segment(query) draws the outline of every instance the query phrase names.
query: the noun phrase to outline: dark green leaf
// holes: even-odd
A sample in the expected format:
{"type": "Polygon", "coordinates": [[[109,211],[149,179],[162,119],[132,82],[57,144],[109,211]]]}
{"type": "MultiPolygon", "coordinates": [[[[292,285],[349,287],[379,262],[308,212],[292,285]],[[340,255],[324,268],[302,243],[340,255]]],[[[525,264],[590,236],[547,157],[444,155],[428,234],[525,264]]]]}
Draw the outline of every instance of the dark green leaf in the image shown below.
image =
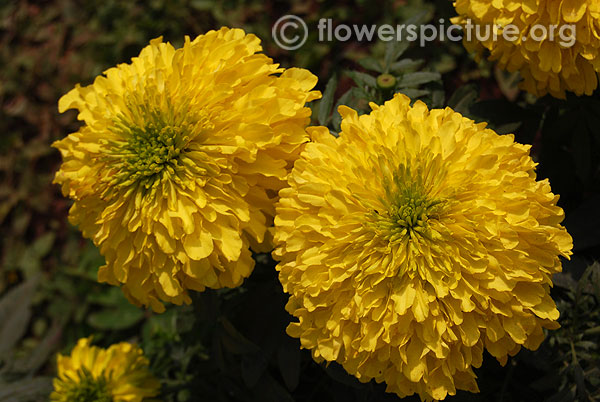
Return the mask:
{"type": "Polygon", "coordinates": [[[318,120],[319,124],[324,126],[327,125],[331,111],[333,105],[335,92],[337,87],[337,78],[335,73],[329,80],[327,84],[321,100],[320,99],[318,114],[318,120]]]}
{"type": "Polygon", "coordinates": [[[31,247],[31,251],[35,253],[37,257],[41,258],[42,257],[46,256],[51,249],[55,239],[55,232],[48,232],[43,235],[37,238],[31,247]]]}
{"type": "Polygon", "coordinates": [[[429,94],[431,92],[427,90],[425,90],[408,88],[404,88],[397,91],[407,96],[412,99],[415,99],[429,94]]]}
{"type": "Polygon", "coordinates": [[[416,72],[412,73],[408,73],[402,76],[398,84],[398,88],[409,87],[414,87],[434,81],[437,81],[441,79],[441,75],[436,72],[416,72]]]}
{"type": "Polygon", "coordinates": [[[415,60],[411,59],[403,59],[399,61],[394,63],[390,67],[390,72],[395,73],[402,73],[408,70],[415,70],[419,68],[425,61],[420,59],[415,60]]]}
{"type": "Polygon", "coordinates": [[[352,87],[341,96],[336,103],[332,117],[332,124],[335,130],[340,131],[341,117],[338,111],[338,106],[343,105],[350,106],[350,103],[353,98],[355,99],[361,96],[361,92],[357,87],[352,87]]]}
{"type": "Polygon", "coordinates": [[[596,348],[598,346],[595,342],[587,341],[579,341],[575,343],[575,345],[576,347],[581,348],[587,350],[596,348]]]}
{"type": "Polygon", "coordinates": [[[380,73],[382,73],[383,69],[379,61],[376,59],[372,57],[366,57],[358,60],[358,64],[360,64],[363,68],[380,73]]]}
{"type": "Polygon", "coordinates": [[[418,12],[414,15],[406,20],[404,23],[406,26],[411,25],[420,25],[426,22],[431,18],[430,14],[427,10],[423,10],[423,11],[418,12]]]}
{"type": "Polygon", "coordinates": [[[574,162],[576,169],[576,173],[580,180],[584,183],[588,181],[591,171],[591,133],[587,130],[587,126],[585,124],[585,117],[582,116],[582,120],[573,123],[575,127],[574,127],[570,134],[571,136],[571,144],[574,162]]]}
{"type": "Polygon", "coordinates": [[[456,90],[448,100],[447,105],[455,111],[463,114],[467,114],[469,110],[470,105],[478,98],[478,92],[475,85],[471,84],[460,87],[456,90]]]}
{"type": "Polygon", "coordinates": [[[90,314],[87,320],[88,324],[94,328],[100,330],[119,330],[129,328],[133,326],[142,320],[144,316],[143,310],[132,305],[122,305],[117,308],[111,308],[90,314]]]}
{"type": "Polygon", "coordinates": [[[109,307],[121,305],[128,303],[125,298],[123,294],[122,290],[117,287],[112,287],[105,289],[101,292],[91,293],[85,298],[91,303],[109,307]],[[125,303],[122,302],[125,301],[125,303]]]}
{"type": "MultiPolygon", "coordinates": [[[[234,327],[228,319],[224,317],[220,317],[220,321],[224,330],[224,332],[237,346],[240,350],[240,353],[259,353],[260,349],[258,346],[248,339],[234,327]]],[[[223,337],[224,340],[228,338],[223,337]]]]}
{"type": "Polygon", "coordinates": [[[343,384],[355,388],[361,388],[360,382],[353,376],[349,374],[344,370],[342,366],[335,362],[327,364],[321,364],[326,373],[334,380],[343,384]]]}
{"type": "Polygon", "coordinates": [[[496,126],[494,129],[497,133],[502,135],[505,134],[512,134],[523,124],[520,122],[516,122],[512,123],[509,123],[496,126]]]}
{"type": "Polygon", "coordinates": [[[24,379],[16,382],[5,384],[0,383],[0,402],[16,402],[37,400],[43,396],[47,397],[52,390],[52,378],[46,377],[34,377],[36,378],[24,379]]]}
{"type": "Polygon", "coordinates": [[[407,41],[401,41],[393,40],[388,42],[387,41],[385,54],[384,59],[384,72],[389,72],[393,63],[407,50],[411,43],[407,41]]]}
{"type": "Polygon", "coordinates": [[[443,89],[437,89],[432,91],[431,98],[431,107],[436,108],[442,108],[444,103],[444,101],[445,93],[443,89]]]}
{"type": "Polygon", "coordinates": [[[575,290],[577,283],[569,273],[564,272],[560,272],[553,275],[552,280],[554,285],[567,289],[571,291],[575,291],[575,290]]]}
{"type": "Polygon", "coordinates": [[[571,392],[569,388],[565,388],[560,391],[554,394],[548,399],[547,398],[547,402],[570,402],[575,401],[574,397],[571,392]]]}
{"type": "Polygon", "coordinates": [[[50,329],[38,345],[26,359],[18,361],[21,363],[15,365],[15,371],[32,373],[38,370],[47,360],[51,353],[55,351],[59,345],[60,337],[63,328],[57,324],[50,329]]]}
{"type": "Polygon", "coordinates": [[[32,298],[39,282],[39,277],[37,276],[12,289],[4,295],[0,302],[0,323],[2,323],[0,330],[0,361],[5,359],[9,355],[13,348],[21,338],[27,329],[31,315],[31,304],[32,298]]]}
{"type": "Polygon", "coordinates": [[[469,110],[473,114],[485,120],[502,124],[513,123],[521,123],[527,116],[527,112],[519,105],[504,99],[493,99],[491,100],[482,100],[471,105],[469,110]]]}
{"type": "Polygon", "coordinates": [[[597,207],[600,205],[600,196],[596,195],[591,197],[576,209],[567,214],[564,225],[573,238],[574,251],[580,251],[600,245],[600,208],[597,207]]]}
{"type": "Polygon", "coordinates": [[[278,349],[277,357],[279,368],[287,388],[292,391],[298,386],[300,374],[301,350],[298,341],[286,340],[282,341],[278,349]]]}
{"type": "Polygon", "coordinates": [[[370,75],[361,72],[353,71],[346,71],[347,75],[349,75],[356,84],[361,87],[369,87],[374,88],[377,86],[376,82],[376,78],[370,75]]]}
{"type": "Polygon", "coordinates": [[[267,374],[268,375],[263,376],[259,385],[260,390],[259,393],[259,401],[261,402],[265,401],[274,402],[294,402],[294,398],[288,393],[286,389],[281,386],[278,382],[273,379],[273,377],[267,374]]]}
{"type": "Polygon", "coordinates": [[[248,387],[252,387],[257,384],[258,381],[268,367],[268,363],[265,357],[262,353],[252,353],[243,355],[241,366],[242,372],[242,378],[244,382],[248,387]]]}
{"type": "Polygon", "coordinates": [[[589,401],[589,395],[585,384],[585,380],[583,370],[579,363],[575,363],[572,367],[573,373],[577,387],[577,395],[580,401],[589,401]]]}

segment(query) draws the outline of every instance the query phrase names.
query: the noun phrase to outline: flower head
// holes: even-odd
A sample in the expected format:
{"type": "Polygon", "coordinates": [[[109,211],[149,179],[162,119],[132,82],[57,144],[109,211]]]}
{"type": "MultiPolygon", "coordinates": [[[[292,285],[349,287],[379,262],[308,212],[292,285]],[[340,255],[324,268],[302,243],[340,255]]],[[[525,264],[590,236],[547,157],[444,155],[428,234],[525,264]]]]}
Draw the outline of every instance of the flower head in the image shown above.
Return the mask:
{"type": "Polygon", "coordinates": [[[81,338],[69,356],[58,355],[58,374],[54,381],[54,392],[49,396],[52,402],[140,402],[148,398],[156,396],[160,393],[160,383],[148,370],[149,361],[144,357],[141,349],[126,342],[112,345],[107,349],[90,346],[91,338],[81,338]]]}
{"type": "Polygon", "coordinates": [[[543,328],[557,328],[558,312],[549,294],[552,274],[561,271],[559,256],[570,256],[573,241],[560,223],[564,216],[547,180],[537,181],[528,146],[515,143],[512,135],[501,136],[447,108],[430,110],[419,100],[411,107],[408,97],[398,95],[363,117],[347,107],[339,107],[343,119],[339,138],[332,137],[325,128],[310,129],[314,141],[308,144],[289,177],[290,188],[282,189],[277,207],[274,257],[279,260],[279,277],[285,291],[291,295],[285,309],[299,320],[290,324],[287,333],[300,339],[302,347],[310,349],[315,360],[337,361],[362,381],[386,381],[388,390],[402,396],[418,393],[422,399],[441,399],[459,389],[478,391],[472,367],[480,367],[484,347],[503,364],[522,347],[536,349],[544,337],[543,328]]]}
{"type": "Polygon", "coordinates": [[[520,71],[523,78],[522,88],[539,97],[549,93],[555,97],[564,98],[567,90],[579,95],[591,95],[597,86],[600,69],[600,2],[593,0],[563,1],[559,0],[516,1],[512,0],[501,1],[483,0],[456,0],[454,6],[459,16],[453,21],[464,25],[469,22],[480,29],[479,41],[474,29],[470,42],[465,36],[464,42],[467,48],[480,53],[484,48],[490,51],[490,60],[497,60],[500,67],[512,72],[520,71]],[[504,27],[512,26],[507,35],[503,35],[504,27]],[[492,26],[498,35],[496,40],[492,34],[492,26]],[[513,31],[515,26],[519,32],[513,31]]]}
{"type": "Polygon", "coordinates": [[[150,305],[156,311],[165,310],[160,300],[176,303],[190,302],[188,290],[237,286],[251,273],[254,264],[249,247],[259,248],[265,241],[266,228],[274,213],[273,202],[301,148],[308,138],[304,128],[310,119],[310,110],[304,103],[321,96],[311,89],[318,79],[306,70],[280,68],[260,52],[259,39],[238,29],[223,28],[200,36],[193,41],[186,37],[184,48],[176,49],[159,39],[153,40],[132,62],[109,69],[89,86],[77,86],[59,100],[59,110],[79,109],[78,118],[85,123],[78,131],[55,143],[64,158],[54,182],[61,184],[63,193],[75,201],[69,213],[71,222],[79,226],[85,236],[92,239],[106,259],[106,265],[100,268],[99,280],[123,287],[125,294],[136,304],[150,305]]]}

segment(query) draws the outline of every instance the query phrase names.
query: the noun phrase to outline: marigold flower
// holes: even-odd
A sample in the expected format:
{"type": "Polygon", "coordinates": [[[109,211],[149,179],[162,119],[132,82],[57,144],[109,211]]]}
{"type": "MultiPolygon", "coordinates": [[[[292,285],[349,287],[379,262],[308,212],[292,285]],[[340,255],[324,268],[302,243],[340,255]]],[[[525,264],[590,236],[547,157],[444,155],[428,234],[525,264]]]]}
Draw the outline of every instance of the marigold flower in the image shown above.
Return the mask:
{"type": "Polygon", "coordinates": [[[81,338],[69,356],[58,355],[58,376],[53,380],[54,390],[50,396],[50,400],[54,402],[140,402],[148,398],[156,396],[160,393],[160,383],[150,372],[148,359],[144,357],[140,348],[125,342],[113,345],[106,349],[90,346],[91,338],[81,338]]]}
{"type": "Polygon", "coordinates": [[[463,43],[471,51],[479,53],[485,48],[490,52],[489,60],[497,60],[500,67],[511,72],[520,71],[524,80],[520,87],[537,96],[542,96],[548,93],[557,98],[565,98],[565,91],[571,91],[578,95],[591,95],[597,86],[600,69],[600,3],[596,0],[565,1],[557,0],[518,1],[512,0],[501,1],[483,0],[456,0],[454,6],[459,16],[453,22],[465,25],[470,21],[475,26],[479,25],[481,42],[477,38],[476,32],[473,28],[470,42],[464,37],[463,43]],[[503,29],[508,25],[516,26],[519,32],[510,31],[506,36],[502,35],[503,29]],[[497,34],[497,41],[491,34],[493,26],[497,34]]]}
{"type": "Polygon", "coordinates": [[[310,119],[310,110],[305,103],[321,95],[312,89],[318,80],[309,71],[295,68],[285,70],[261,53],[260,39],[239,29],[223,28],[197,37],[193,42],[187,37],[183,48],[177,49],[159,38],[150,42],[132,62],[108,69],[89,86],[77,86],[59,100],[59,112],[75,107],[85,125],[54,145],[63,155],[63,163],[54,181],[62,185],[63,194],[74,200],[69,219],[82,230],[84,236],[92,239],[106,259],[106,265],[100,268],[98,280],[115,285],[123,284],[123,290],[132,302],[151,306],[156,312],[165,310],[160,299],[178,304],[191,302],[188,291],[237,286],[251,273],[254,264],[249,247],[259,248],[274,211],[274,200],[302,146],[308,139],[305,128],[310,119]]]}
{"type": "Polygon", "coordinates": [[[547,180],[536,181],[535,164],[529,155],[530,146],[514,143],[514,135],[499,135],[447,108],[430,110],[419,100],[411,108],[409,97],[398,95],[380,107],[372,103],[373,112],[359,117],[353,109],[339,107],[343,119],[339,138],[332,137],[324,127],[309,129],[314,142],[308,144],[295,165],[276,207],[274,257],[280,261],[277,268],[284,291],[291,295],[285,309],[299,320],[288,325],[288,334],[300,339],[302,348],[310,349],[315,360],[336,361],[361,381],[387,382],[387,390],[403,397],[417,392],[422,399],[442,399],[459,389],[478,392],[472,367],[480,367],[484,347],[503,364],[523,346],[535,350],[544,338],[543,328],[556,329],[559,313],[549,294],[552,274],[561,271],[559,256],[570,256],[573,240],[560,224],[564,215],[547,180]]]}

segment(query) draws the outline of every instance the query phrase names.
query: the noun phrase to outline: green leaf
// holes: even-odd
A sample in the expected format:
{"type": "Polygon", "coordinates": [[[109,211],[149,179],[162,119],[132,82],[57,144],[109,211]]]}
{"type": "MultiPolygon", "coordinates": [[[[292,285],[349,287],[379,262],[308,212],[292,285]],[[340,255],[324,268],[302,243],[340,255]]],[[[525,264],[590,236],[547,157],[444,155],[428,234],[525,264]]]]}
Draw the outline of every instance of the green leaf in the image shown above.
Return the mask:
{"type": "Polygon", "coordinates": [[[407,96],[412,99],[415,99],[425,95],[429,94],[429,91],[427,90],[414,89],[408,88],[403,88],[405,89],[400,89],[398,92],[403,94],[407,96]]]}
{"type": "Polygon", "coordinates": [[[52,390],[52,378],[48,377],[35,377],[33,378],[25,379],[15,382],[6,384],[0,383],[0,402],[15,402],[39,400],[40,397],[48,397],[48,396],[52,390]]]}
{"type": "Polygon", "coordinates": [[[555,286],[559,286],[574,292],[576,287],[577,283],[573,278],[571,274],[563,271],[555,274],[552,277],[552,281],[555,286]]]}
{"type": "Polygon", "coordinates": [[[571,367],[575,380],[577,388],[577,394],[580,401],[590,401],[588,392],[585,385],[585,381],[583,369],[579,363],[574,363],[571,367]]]}
{"type": "Polygon", "coordinates": [[[262,352],[258,352],[260,353],[245,354],[242,359],[241,367],[242,373],[242,378],[244,382],[248,387],[252,387],[256,385],[268,366],[268,362],[262,352]]]}
{"type": "Polygon", "coordinates": [[[224,330],[222,334],[221,339],[225,348],[232,353],[237,354],[256,354],[260,352],[260,348],[238,331],[228,319],[222,316],[219,320],[224,330]]]}
{"type": "Polygon", "coordinates": [[[379,61],[376,59],[372,57],[364,57],[366,58],[362,58],[357,61],[363,68],[380,73],[382,73],[383,69],[379,61]]]}
{"type": "Polygon", "coordinates": [[[285,384],[290,391],[292,391],[298,386],[300,375],[301,352],[299,343],[289,338],[285,338],[279,346],[277,353],[277,358],[280,371],[284,380],[285,384]]]}
{"type": "Polygon", "coordinates": [[[426,22],[430,19],[430,13],[426,10],[424,10],[417,13],[411,17],[407,19],[404,23],[406,26],[411,25],[420,25],[426,22]]]}
{"type": "Polygon", "coordinates": [[[498,86],[502,93],[510,99],[514,99],[518,92],[518,82],[520,81],[521,77],[518,71],[512,73],[498,69],[495,69],[495,76],[498,86]]]}
{"type": "Polygon", "coordinates": [[[590,269],[592,271],[590,276],[591,280],[590,281],[593,288],[597,303],[600,303],[600,263],[596,261],[592,265],[590,269]]]}
{"type": "MultiPolygon", "coordinates": [[[[142,333],[144,341],[149,342],[155,334],[160,334],[169,339],[175,338],[177,334],[176,327],[176,320],[180,317],[177,313],[178,309],[171,308],[163,313],[150,315],[143,325],[142,333]]],[[[193,325],[194,320],[193,316],[191,320],[193,325]]]]}
{"type": "Polygon", "coordinates": [[[36,239],[33,243],[21,256],[19,262],[19,266],[24,273],[26,277],[31,277],[41,270],[41,259],[47,255],[51,249],[55,239],[55,235],[54,232],[47,232],[36,239]]]}
{"type": "MultiPolygon", "coordinates": [[[[577,284],[575,295],[575,301],[578,302],[581,300],[583,294],[587,289],[585,288],[591,287],[590,280],[595,269],[595,265],[589,265],[585,270],[577,284]]],[[[576,304],[576,308],[581,306],[577,305],[576,304]]]]}
{"type": "Polygon", "coordinates": [[[591,98],[587,98],[585,104],[585,109],[583,113],[586,118],[586,122],[588,127],[589,132],[594,134],[596,143],[600,144],[600,130],[597,128],[600,127],[600,100],[595,99],[591,98]]]}
{"type": "Polygon", "coordinates": [[[520,122],[513,122],[515,123],[510,123],[499,125],[494,128],[494,131],[499,134],[503,135],[504,134],[512,134],[523,124],[520,122]]]}
{"type": "Polygon", "coordinates": [[[196,317],[192,309],[187,310],[187,309],[181,307],[176,310],[171,310],[161,314],[152,316],[152,317],[159,316],[166,316],[161,322],[160,328],[163,332],[172,329],[173,335],[182,334],[192,331],[196,322],[196,317]]]}
{"type": "Polygon", "coordinates": [[[329,80],[327,84],[321,100],[320,99],[318,114],[318,120],[319,124],[325,126],[327,124],[331,111],[333,105],[335,92],[337,87],[337,77],[335,73],[329,80]]]}
{"type": "Polygon", "coordinates": [[[598,345],[594,342],[590,341],[579,341],[575,343],[575,345],[576,347],[581,348],[585,350],[595,349],[598,345]]]}
{"type": "Polygon", "coordinates": [[[99,330],[120,330],[129,328],[133,326],[143,319],[144,315],[144,311],[141,309],[129,304],[125,305],[120,305],[119,307],[106,309],[93,313],[88,316],[87,323],[92,327],[99,330]]]}
{"type": "Polygon", "coordinates": [[[592,149],[591,138],[591,133],[586,129],[585,118],[583,115],[582,118],[576,122],[574,122],[574,126],[571,134],[571,146],[576,174],[583,183],[586,183],[591,173],[591,161],[592,157],[591,153],[592,149]]]}
{"type": "Polygon", "coordinates": [[[555,389],[557,381],[560,382],[560,376],[556,373],[550,373],[536,380],[530,384],[531,388],[537,391],[542,391],[551,390],[555,389]]]}
{"type": "Polygon", "coordinates": [[[55,239],[55,232],[48,232],[37,238],[31,247],[31,251],[33,251],[39,258],[46,256],[51,249],[55,239]]]}
{"type": "Polygon", "coordinates": [[[407,41],[401,41],[393,40],[388,42],[387,41],[385,54],[384,59],[384,72],[390,72],[392,64],[407,50],[411,43],[407,41]]]}
{"type": "Polygon", "coordinates": [[[260,401],[277,402],[294,402],[294,398],[288,393],[286,389],[281,386],[277,381],[275,381],[271,375],[267,374],[268,375],[263,376],[257,388],[259,388],[260,401]]]}
{"type": "Polygon", "coordinates": [[[443,108],[445,97],[445,93],[443,89],[436,89],[432,91],[431,98],[431,107],[436,108],[443,108]]]}
{"type": "Polygon", "coordinates": [[[600,203],[600,195],[594,195],[580,205],[577,209],[573,210],[566,216],[564,224],[573,238],[574,251],[579,251],[589,249],[600,245],[600,208],[597,207],[600,203]]]}
{"type": "Polygon", "coordinates": [[[467,114],[469,110],[470,105],[478,98],[478,92],[474,84],[470,84],[461,87],[456,90],[448,100],[447,105],[455,111],[463,114],[467,114]]]}
{"type": "Polygon", "coordinates": [[[330,362],[332,363],[324,364],[322,363],[321,365],[327,374],[329,376],[333,379],[338,382],[356,389],[359,389],[363,387],[361,383],[353,376],[349,374],[344,370],[342,366],[335,362],[330,362]]]}
{"type": "Polygon", "coordinates": [[[223,333],[222,327],[216,327],[213,333],[212,342],[212,351],[211,355],[220,371],[224,372],[227,370],[227,366],[224,355],[223,346],[221,340],[223,333]]]}
{"type": "Polygon", "coordinates": [[[107,307],[111,307],[121,305],[123,305],[128,302],[125,298],[121,289],[117,287],[111,287],[107,288],[103,288],[101,292],[89,293],[86,297],[86,301],[93,304],[96,304],[107,307]]]}
{"type": "Polygon", "coordinates": [[[408,73],[402,76],[399,82],[398,87],[414,87],[434,81],[437,81],[441,79],[441,75],[436,72],[415,72],[413,73],[408,73]]]}
{"type": "Polygon", "coordinates": [[[556,393],[554,393],[551,397],[547,399],[547,402],[571,402],[575,401],[575,400],[569,388],[570,387],[565,387],[565,388],[556,393]]]}
{"type": "Polygon", "coordinates": [[[358,86],[363,87],[368,87],[375,88],[377,85],[376,78],[368,74],[356,71],[347,71],[346,73],[358,86]]]}
{"type": "Polygon", "coordinates": [[[495,131],[503,131],[498,129],[504,125],[512,125],[512,131],[508,128],[504,132],[512,132],[518,128],[527,118],[531,118],[531,114],[523,108],[517,104],[504,99],[491,99],[489,100],[482,100],[472,104],[469,108],[469,112],[474,115],[495,125],[495,131]]]}
{"type": "Polygon", "coordinates": [[[214,8],[215,4],[213,1],[207,0],[193,0],[189,3],[191,7],[197,10],[204,11],[209,11],[214,8]]]}
{"type": "Polygon", "coordinates": [[[39,275],[21,284],[7,292],[0,301],[0,323],[2,323],[0,330],[0,362],[11,354],[13,348],[22,337],[26,330],[31,317],[31,302],[39,281],[39,275]]]}
{"type": "Polygon", "coordinates": [[[336,103],[333,114],[332,119],[332,124],[335,130],[340,131],[341,120],[341,116],[338,111],[338,107],[342,105],[349,106],[352,98],[359,98],[359,91],[357,87],[352,87],[341,96],[336,103]]]}
{"type": "Polygon", "coordinates": [[[58,348],[63,327],[55,323],[37,346],[30,354],[27,358],[18,361],[15,365],[15,371],[30,373],[37,371],[43,364],[47,362],[49,356],[58,348]]]}
{"type": "Polygon", "coordinates": [[[425,61],[420,59],[415,60],[411,59],[403,59],[399,61],[391,64],[390,68],[390,72],[398,74],[404,72],[408,70],[415,70],[419,68],[425,61]]]}

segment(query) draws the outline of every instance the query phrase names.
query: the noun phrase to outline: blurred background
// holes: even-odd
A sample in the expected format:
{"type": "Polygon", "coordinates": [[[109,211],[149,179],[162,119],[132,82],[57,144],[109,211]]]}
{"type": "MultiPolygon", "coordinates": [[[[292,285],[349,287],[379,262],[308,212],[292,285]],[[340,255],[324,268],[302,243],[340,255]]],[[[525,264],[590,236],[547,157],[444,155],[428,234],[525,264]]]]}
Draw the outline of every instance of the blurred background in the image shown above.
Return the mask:
{"type": "MultiPolygon", "coordinates": [[[[193,37],[221,26],[240,27],[261,37],[265,53],[282,65],[308,68],[320,79],[317,89],[327,92],[327,105],[315,104],[315,121],[336,131],[340,122],[334,106],[344,103],[366,112],[368,99],[379,103],[392,96],[369,85],[379,74],[378,67],[390,55],[389,45],[375,42],[319,42],[316,26],[320,17],[347,24],[397,24],[410,19],[420,22],[447,20],[454,15],[451,2],[416,0],[377,1],[169,0],[127,1],[104,0],[1,1],[0,9],[0,401],[45,401],[50,393],[56,353],[68,353],[79,338],[93,334],[95,343],[102,346],[125,340],[140,343],[152,363],[152,369],[162,382],[164,401],[398,401],[397,396],[385,394],[383,385],[360,383],[335,364],[317,365],[284,330],[290,319],[284,309],[285,300],[269,255],[258,255],[256,271],[240,289],[196,293],[193,306],[170,307],[162,316],[131,306],[117,288],[97,283],[96,271],[104,262],[95,247],[67,222],[69,202],[51,181],[60,163],[60,154],[49,145],[79,128],[75,110],[58,115],[57,100],[77,83],[87,85],[107,68],[130,60],[153,38],[160,36],[179,47],[185,35],[193,37]],[[307,42],[297,51],[280,50],[271,37],[271,25],[286,13],[301,16],[310,28],[307,42]]],[[[549,178],[567,216],[565,224],[575,240],[575,254],[556,278],[552,295],[561,309],[561,329],[551,333],[538,352],[522,351],[503,368],[488,354],[481,369],[476,370],[481,395],[461,393],[451,401],[600,401],[600,265],[596,262],[600,257],[600,95],[562,100],[532,98],[515,87],[519,76],[498,71],[492,63],[469,56],[460,43],[436,42],[425,47],[407,46],[395,61],[410,60],[394,74],[406,84],[400,91],[422,99],[432,107],[451,107],[476,121],[486,121],[500,133],[514,132],[518,142],[532,144],[540,178],[549,178]]]]}

